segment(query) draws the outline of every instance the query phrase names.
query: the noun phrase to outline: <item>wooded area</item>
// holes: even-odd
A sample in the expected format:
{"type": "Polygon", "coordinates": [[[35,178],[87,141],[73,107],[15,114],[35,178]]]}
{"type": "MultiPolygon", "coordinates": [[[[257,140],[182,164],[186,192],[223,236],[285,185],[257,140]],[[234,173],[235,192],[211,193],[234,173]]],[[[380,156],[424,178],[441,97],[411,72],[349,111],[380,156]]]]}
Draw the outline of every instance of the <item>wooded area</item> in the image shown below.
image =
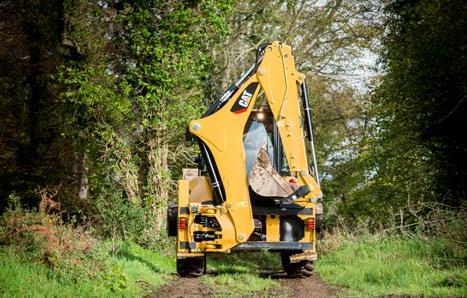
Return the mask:
{"type": "Polygon", "coordinates": [[[397,1],[390,3],[375,1],[329,1],[322,5],[317,1],[180,1],[3,1],[1,13],[2,52],[1,57],[1,182],[0,192],[3,210],[11,196],[18,196],[29,207],[37,207],[42,197],[57,189],[53,200],[59,202],[66,216],[98,223],[104,233],[154,237],[163,227],[167,202],[174,199],[175,181],[181,176],[181,167],[191,165],[195,147],[184,138],[188,120],[195,118],[251,64],[258,44],[275,39],[292,44],[299,68],[308,78],[328,218],[331,225],[339,215],[354,220],[369,219],[375,224],[391,221],[396,213],[409,203],[436,202],[456,207],[461,205],[465,197],[465,68],[465,4],[461,1],[397,1]],[[381,51],[380,70],[372,77],[364,56],[381,51]],[[360,88],[349,81],[348,76],[360,78],[360,88]],[[370,81],[357,77],[368,74],[370,81]]]}
{"type": "Polygon", "coordinates": [[[278,40],[291,45],[300,71],[306,73],[324,198],[325,228],[329,231],[343,223],[347,226],[365,225],[371,230],[382,230],[400,226],[424,227],[435,212],[454,211],[460,241],[464,241],[467,154],[465,132],[467,120],[466,97],[466,1],[346,0],[235,1],[83,0],[2,0],[0,6],[0,207],[3,212],[16,203],[24,208],[59,214],[64,222],[91,227],[98,236],[134,241],[146,247],[155,247],[165,240],[166,210],[168,203],[176,200],[176,182],[181,176],[181,167],[193,167],[198,147],[185,139],[188,121],[199,117],[207,108],[255,60],[255,49],[264,42],[278,40]]]}

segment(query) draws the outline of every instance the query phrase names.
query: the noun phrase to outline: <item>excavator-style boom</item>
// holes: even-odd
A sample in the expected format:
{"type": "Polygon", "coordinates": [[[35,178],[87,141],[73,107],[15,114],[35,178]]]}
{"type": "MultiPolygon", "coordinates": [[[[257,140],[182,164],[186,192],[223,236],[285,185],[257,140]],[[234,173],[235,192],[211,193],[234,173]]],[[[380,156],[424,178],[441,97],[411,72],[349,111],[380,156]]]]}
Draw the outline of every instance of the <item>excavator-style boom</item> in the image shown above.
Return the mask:
{"type": "Polygon", "coordinates": [[[178,205],[169,210],[169,234],[177,236],[177,268],[181,275],[198,275],[204,273],[205,253],[265,249],[281,252],[285,271],[291,274],[304,274],[312,272],[312,261],[316,259],[315,236],[316,202],[322,195],[317,176],[316,160],[314,155],[312,127],[305,82],[305,75],[297,71],[291,47],[276,41],[262,46],[258,49],[256,63],[215,102],[201,118],[190,121],[189,130],[199,144],[201,155],[195,177],[179,180],[178,205]],[[312,154],[313,168],[309,163],[308,152],[312,154]],[[308,147],[306,139],[311,143],[308,147]]]}

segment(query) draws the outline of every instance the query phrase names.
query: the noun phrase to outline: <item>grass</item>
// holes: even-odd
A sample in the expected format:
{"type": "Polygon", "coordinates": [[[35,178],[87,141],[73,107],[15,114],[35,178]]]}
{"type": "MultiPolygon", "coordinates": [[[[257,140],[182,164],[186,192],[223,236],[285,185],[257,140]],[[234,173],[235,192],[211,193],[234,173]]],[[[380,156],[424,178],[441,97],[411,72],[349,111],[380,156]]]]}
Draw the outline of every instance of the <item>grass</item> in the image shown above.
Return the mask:
{"type": "Polygon", "coordinates": [[[0,217],[0,296],[5,297],[136,297],[151,293],[159,286],[171,280],[175,269],[175,259],[164,255],[161,251],[149,250],[129,241],[120,241],[100,240],[81,227],[63,224],[60,217],[24,210],[9,210],[0,217]]]}
{"type": "Polygon", "coordinates": [[[348,295],[357,296],[375,296],[395,294],[404,294],[432,296],[456,296],[463,297],[467,296],[467,271],[465,267],[465,251],[456,251],[452,249],[447,240],[436,238],[428,239],[397,236],[383,236],[374,235],[357,238],[350,242],[346,242],[336,249],[321,256],[317,264],[316,269],[326,283],[342,287],[346,290],[348,295]]]}
{"type": "Polygon", "coordinates": [[[144,249],[137,245],[129,242],[122,242],[118,253],[112,254],[109,243],[103,242],[98,244],[86,259],[81,259],[78,263],[66,265],[61,260],[52,268],[48,266],[39,260],[31,260],[26,251],[19,251],[11,247],[0,247],[0,295],[4,297],[132,297],[140,296],[151,292],[164,283],[171,279],[175,264],[174,260],[158,253],[144,249]]]}
{"type": "MultiPolygon", "coordinates": [[[[4,213],[0,220],[0,296],[5,297],[139,297],[155,292],[157,288],[175,278],[175,256],[163,254],[163,250],[150,250],[128,241],[99,240],[79,227],[72,228],[51,217],[31,212],[4,213]]],[[[321,240],[319,259],[315,267],[325,282],[342,288],[347,296],[415,295],[467,297],[467,271],[465,266],[467,251],[462,237],[428,238],[421,236],[412,237],[382,234],[357,236],[344,233],[335,233],[321,240]]],[[[242,253],[227,255],[209,255],[208,260],[208,274],[198,280],[209,287],[217,297],[237,297],[256,295],[266,296],[279,286],[279,282],[268,277],[265,271],[276,272],[281,269],[279,254],[264,253],[242,253]]]]}
{"type": "MultiPolygon", "coordinates": [[[[32,262],[28,257],[11,247],[1,247],[0,252],[0,296],[7,297],[137,297],[154,292],[156,288],[168,282],[174,278],[175,268],[175,259],[143,248],[131,242],[122,242],[117,253],[111,253],[110,243],[99,243],[85,264],[66,268],[50,268],[41,262],[32,262]],[[99,272],[92,272],[93,268],[99,272]]],[[[217,297],[243,296],[256,292],[263,292],[277,286],[277,282],[265,277],[260,277],[261,262],[257,262],[252,255],[235,255],[222,256],[222,260],[210,258],[208,265],[209,274],[199,280],[212,289],[217,297]]],[[[254,255],[266,261],[271,256],[256,254],[254,255]]]]}
{"type": "MultiPolygon", "coordinates": [[[[5,297],[140,297],[155,291],[160,286],[175,278],[175,257],[163,255],[159,252],[146,249],[132,242],[121,242],[116,249],[110,241],[95,243],[94,248],[83,258],[78,263],[66,264],[69,260],[57,260],[52,268],[39,259],[33,260],[26,249],[10,246],[0,247],[0,296],[5,297]]],[[[215,256],[208,260],[208,274],[198,280],[213,290],[216,296],[223,297],[244,296],[257,292],[265,292],[277,286],[278,282],[266,277],[262,277],[260,273],[268,269],[278,268],[277,256],[266,253],[258,254],[238,254],[215,256]]]]}
{"type": "MultiPolygon", "coordinates": [[[[166,247],[162,243],[159,249],[147,249],[129,241],[100,240],[93,236],[82,228],[63,224],[60,218],[29,211],[9,210],[0,217],[0,297],[139,297],[153,293],[162,285],[175,279],[175,251],[165,255],[166,247]]],[[[198,280],[214,291],[215,295],[224,297],[249,295],[253,293],[266,291],[277,285],[276,281],[259,275],[264,270],[278,265],[277,258],[273,262],[270,254],[263,254],[239,254],[215,256],[208,261],[209,274],[198,280]]]]}
{"type": "Polygon", "coordinates": [[[219,255],[208,258],[208,270],[211,274],[202,277],[202,282],[214,290],[216,296],[225,297],[239,297],[248,295],[257,292],[263,293],[275,288],[280,284],[277,281],[263,275],[263,272],[270,270],[276,270],[281,267],[277,254],[263,252],[261,253],[238,253],[227,255],[219,255]]]}
{"type": "MultiPolygon", "coordinates": [[[[84,255],[74,254],[77,259],[70,259],[57,254],[52,267],[39,258],[34,246],[0,246],[0,296],[7,297],[139,297],[153,292],[160,286],[174,278],[175,268],[175,256],[167,256],[157,251],[151,251],[131,242],[120,242],[116,246],[109,241],[97,241],[91,250],[84,255]]],[[[346,296],[379,296],[392,294],[401,295],[448,296],[467,297],[467,272],[463,263],[465,256],[456,254],[444,239],[429,240],[413,239],[397,236],[383,237],[374,235],[356,238],[351,241],[345,241],[333,250],[321,255],[316,268],[325,282],[343,288],[346,296]]],[[[208,273],[199,280],[212,289],[217,297],[239,297],[259,293],[266,296],[269,291],[278,287],[279,281],[268,278],[264,271],[280,271],[280,261],[277,254],[262,252],[225,255],[215,255],[208,258],[208,273]]]]}

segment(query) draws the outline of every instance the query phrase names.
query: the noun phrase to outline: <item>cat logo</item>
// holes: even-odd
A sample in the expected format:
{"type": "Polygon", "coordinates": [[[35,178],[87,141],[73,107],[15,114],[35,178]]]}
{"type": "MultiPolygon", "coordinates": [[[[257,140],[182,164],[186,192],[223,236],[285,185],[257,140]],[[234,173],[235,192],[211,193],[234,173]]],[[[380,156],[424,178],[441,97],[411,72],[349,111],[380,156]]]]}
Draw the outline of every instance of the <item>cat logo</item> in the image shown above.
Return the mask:
{"type": "Polygon", "coordinates": [[[239,101],[239,105],[240,105],[246,108],[248,105],[249,101],[252,96],[253,95],[246,90],[245,89],[241,96],[239,101]]]}
{"type": "Polygon", "coordinates": [[[232,112],[236,114],[239,114],[244,112],[247,111],[250,101],[252,97],[256,91],[258,85],[257,81],[256,83],[252,83],[244,90],[235,103],[231,109],[231,113],[232,112]]]}

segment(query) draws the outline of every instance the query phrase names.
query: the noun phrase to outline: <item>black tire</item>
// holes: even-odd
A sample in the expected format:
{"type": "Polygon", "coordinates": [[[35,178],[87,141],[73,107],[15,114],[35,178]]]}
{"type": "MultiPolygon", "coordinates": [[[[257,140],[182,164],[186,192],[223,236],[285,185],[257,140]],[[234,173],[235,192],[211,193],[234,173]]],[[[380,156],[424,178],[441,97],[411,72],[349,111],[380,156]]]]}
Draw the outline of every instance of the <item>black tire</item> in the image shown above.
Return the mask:
{"type": "Polygon", "coordinates": [[[282,252],[281,257],[283,269],[287,274],[288,276],[295,277],[308,277],[314,274],[314,265],[312,261],[306,260],[295,263],[291,263],[290,260],[290,255],[295,254],[301,252],[282,252]]]}
{"type": "Polygon", "coordinates": [[[203,257],[199,257],[177,258],[176,262],[177,268],[177,273],[182,277],[199,277],[205,274],[206,270],[206,258],[204,255],[203,257]]]}

